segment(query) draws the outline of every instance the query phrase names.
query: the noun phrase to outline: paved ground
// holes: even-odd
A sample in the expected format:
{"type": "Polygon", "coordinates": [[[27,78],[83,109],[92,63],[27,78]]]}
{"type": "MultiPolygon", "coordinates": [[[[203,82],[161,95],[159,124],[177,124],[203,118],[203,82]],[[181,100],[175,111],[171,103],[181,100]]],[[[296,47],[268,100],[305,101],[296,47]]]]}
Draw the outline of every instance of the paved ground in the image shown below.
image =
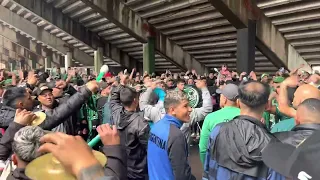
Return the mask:
{"type": "Polygon", "coordinates": [[[194,145],[190,147],[190,150],[189,163],[191,167],[192,173],[197,179],[197,180],[201,180],[203,171],[203,168],[200,160],[198,144],[194,144],[194,145]]]}

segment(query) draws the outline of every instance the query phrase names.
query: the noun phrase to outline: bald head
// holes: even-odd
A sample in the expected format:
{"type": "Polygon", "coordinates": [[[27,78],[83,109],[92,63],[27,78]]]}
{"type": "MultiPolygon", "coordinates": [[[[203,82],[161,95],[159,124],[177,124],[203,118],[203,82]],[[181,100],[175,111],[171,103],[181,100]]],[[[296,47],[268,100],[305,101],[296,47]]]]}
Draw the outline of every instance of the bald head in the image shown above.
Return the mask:
{"type": "Polygon", "coordinates": [[[316,123],[320,123],[320,100],[318,99],[312,98],[311,98],[304,100],[298,107],[296,117],[297,124],[301,124],[316,123]]]}
{"type": "Polygon", "coordinates": [[[317,88],[313,86],[308,84],[304,84],[299,87],[294,94],[293,105],[294,107],[298,107],[303,101],[310,98],[319,99],[320,99],[320,92],[317,88]]]}

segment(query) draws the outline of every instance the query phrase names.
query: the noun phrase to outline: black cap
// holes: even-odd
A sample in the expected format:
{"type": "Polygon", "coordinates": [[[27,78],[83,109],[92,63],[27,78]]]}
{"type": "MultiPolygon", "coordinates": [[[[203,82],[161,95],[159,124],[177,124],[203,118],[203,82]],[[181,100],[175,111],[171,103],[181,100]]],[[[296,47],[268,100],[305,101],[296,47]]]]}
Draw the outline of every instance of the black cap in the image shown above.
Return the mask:
{"type": "Polygon", "coordinates": [[[38,96],[42,94],[44,91],[49,90],[47,91],[52,91],[52,88],[50,88],[46,85],[48,84],[43,84],[39,86],[37,90],[38,91],[36,91],[38,96]]]}
{"type": "Polygon", "coordinates": [[[262,157],[265,164],[269,167],[283,175],[289,178],[300,179],[297,177],[308,177],[305,179],[316,180],[320,179],[320,172],[319,174],[320,167],[318,166],[318,162],[320,159],[320,131],[318,131],[313,133],[310,137],[302,141],[297,147],[279,142],[270,143],[262,152],[262,157]]]}

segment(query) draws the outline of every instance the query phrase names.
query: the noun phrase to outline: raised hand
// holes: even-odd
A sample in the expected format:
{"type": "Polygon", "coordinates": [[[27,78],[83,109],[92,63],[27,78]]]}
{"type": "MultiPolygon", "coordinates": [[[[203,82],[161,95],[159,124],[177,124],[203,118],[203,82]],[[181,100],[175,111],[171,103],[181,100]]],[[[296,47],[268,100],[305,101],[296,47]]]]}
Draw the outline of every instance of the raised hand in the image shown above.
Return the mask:
{"type": "Polygon", "coordinates": [[[119,145],[120,143],[120,137],[117,130],[116,126],[114,124],[111,128],[110,124],[103,124],[97,127],[97,131],[99,134],[101,138],[102,143],[106,146],[107,145],[119,145]]]}
{"type": "Polygon", "coordinates": [[[35,114],[30,111],[19,109],[17,109],[15,115],[14,122],[15,122],[22,125],[26,126],[31,124],[33,120],[37,117],[35,114]]]}

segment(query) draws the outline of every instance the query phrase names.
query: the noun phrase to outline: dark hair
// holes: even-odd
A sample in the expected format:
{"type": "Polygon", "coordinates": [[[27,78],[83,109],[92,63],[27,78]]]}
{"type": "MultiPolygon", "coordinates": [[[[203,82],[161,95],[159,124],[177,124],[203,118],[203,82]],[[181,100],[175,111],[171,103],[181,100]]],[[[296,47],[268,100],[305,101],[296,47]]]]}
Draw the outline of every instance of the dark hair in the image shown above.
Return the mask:
{"type": "Polygon", "coordinates": [[[138,95],[136,91],[135,90],[131,88],[126,87],[122,89],[121,88],[120,95],[120,102],[125,106],[130,106],[133,102],[136,97],[137,99],[137,95],[138,95]]]}
{"type": "Polygon", "coordinates": [[[311,114],[312,113],[313,116],[315,112],[315,114],[320,114],[320,100],[315,98],[311,98],[304,100],[299,106],[299,107],[303,107],[302,106],[309,110],[311,114]]]}
{"type": "Polygon", "coordinates": [[[143,80],[145,80],[145,78],[149,77],[150,79],[150,76],[149,75],[145,75],[144,77],[143,75],[143,80]]]}
{"type": "Polygon", "coordinates": [[[149,104],[152,105],[156,105],[159,100],[159,96],[153,91],[150,96],[148,102],[149,100],[149,104]]]}
{"type": "Polygon", "coordinates": [[[240,84],[238,92],[239,92],[239,97],[240,101],[249,107],[253,109],[260,108],[260,107],[265,105],[268,101],[268,100],[270,93],[270,88],[269,86],[258,81],[245,81],[247,82],[243,82],[240,84]]]}
{"type": "Polygon", "coordinates": [[[184,83],[185,83],[185,80],[183,79],[177,79],[177,83],[175,84],[184,83]]]}
{"type": "Polygon", "coordinates": [[[13,108],[16,108],[16,101],[22,98],[26,97],[26,89],[23,87],[14,87],[7,89],[4,94],[3,97],[3,104],[7,106],[9,106],[13,108]]]}

